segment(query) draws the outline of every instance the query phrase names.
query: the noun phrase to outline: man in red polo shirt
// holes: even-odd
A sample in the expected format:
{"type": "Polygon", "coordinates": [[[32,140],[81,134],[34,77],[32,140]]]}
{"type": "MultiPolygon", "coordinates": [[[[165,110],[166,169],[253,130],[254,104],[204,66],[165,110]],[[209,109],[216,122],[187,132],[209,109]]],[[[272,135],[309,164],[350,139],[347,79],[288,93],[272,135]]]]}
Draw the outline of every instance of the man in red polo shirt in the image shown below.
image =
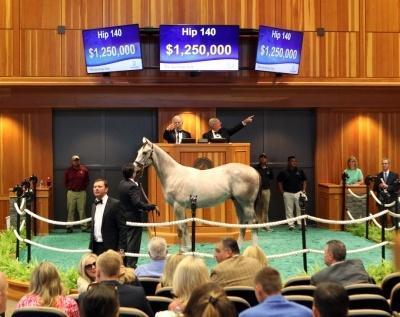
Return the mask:
{"type": "MultiPolygon", "coordinates": [[[[65,173],[65,185],[67,189],[67,208],[68,214],[67,221],[69,222],[74,221],[74,217],[75,211],[78,211],[79,216],[80,220],[85,219],[86,217],[85,207],[86,203],[86,190],[89,180],[88,169],[84,166],[80,164],[80,159],[78,155],[73,155],[71,159],[71,167],[68,168],[65,173]]],[[[67,233],[73,233],[72,226],[67,226],[67,233]]],[[[83,224],[81,227],[82,231],[87,231],[87,225],[83,224]]]]}

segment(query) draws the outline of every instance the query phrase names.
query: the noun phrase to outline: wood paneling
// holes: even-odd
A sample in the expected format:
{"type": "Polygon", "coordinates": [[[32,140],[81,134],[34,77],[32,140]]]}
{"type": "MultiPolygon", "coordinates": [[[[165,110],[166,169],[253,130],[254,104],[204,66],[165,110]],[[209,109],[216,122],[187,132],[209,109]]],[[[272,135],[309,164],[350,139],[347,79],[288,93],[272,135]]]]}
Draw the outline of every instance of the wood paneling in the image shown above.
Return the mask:
{"type": "Polygon", "coordinates": [[[13,26],[13,0],[0,0],[0,29],[11,29],[13,26]]]}
{"type": "Polygon", "coordinates": [[[400,0],[365,0],[366,2],[365,16],[366,28],[367,32],[400,32],[400,0]]]}
{"type": "Polygon", "coordinates": [[[328,31],[359,31],[360,27],[360,11],[359,0],[321,0],[321,27],[323,27],[328,31]]]}
{"type": "Polygon", "coordinates": [[[62,6],[62,0],[20,0],[20,21],[21,29],[55,29],[61,24],[62,6]]]}
{"type": "Polygon", "coordinates": [[[297,30],[310,31],[315,31],[316,27],[320,25],[320,4],[319,0],[282,0],[278,2],[280,4],[277,9],[277,14],[276,18],[277,26],[284,28],[297,30]]]}
{"type": "Polygon", "coordinates": [[[13,69],[14,62],[13,61],[15,55],[13,54],[14,44],[14,32],[11,30],[0,30],[0,39],[2,39],[2,41],[0,41],[0,76],[11,76],[14,74],[13,69]]]}
{"type": "Polygon", "coordinates": [[[61,37],[62,43],[62,49],[61,47],[62,55],[62,76],[85,76],[86,74],[85,58],[82,37],[82,30],[67,30],[65,34],[61,37]]]}
{"type": "Polygon", "coordinates": [[[146,27],[151,26],[149,18],[150,14],[149,8],[150,4],[150,0],[109,0],[109,10],[110,14],[109,21],[109,25],[115,25],[134,24],[138,23],[140,27],[146,27]]]}
{"type": "Polygon", "coordinates": [[[83,29],[96,28],[104,26],[103,19],[104,5],[103,0],[64,0],[65,2],[62,20],[67,29],[83,29]]]}
{"type": "MultiPolygon", "coordinates": [[[[9,188],[22,181],[25,177],[29,177],[33,174],[37,175],[39,179],[53,178],[52,128],[52,114],[51,110],[38,111],[30,110],[25,111],[5,110],[0,111],[0,170],[2,171],[0,175],[0,197],[8,197],[9,188]]],[[[8,213],[8,204],[0,204],[0,229],[5,227],[3,220],[8,213]]]]}
{"type": "Polygon", "coordinates": [[[21,70],[22,76],[61,76],[61,36],[54,30],[26,30],[21,32],[21,70]]]}

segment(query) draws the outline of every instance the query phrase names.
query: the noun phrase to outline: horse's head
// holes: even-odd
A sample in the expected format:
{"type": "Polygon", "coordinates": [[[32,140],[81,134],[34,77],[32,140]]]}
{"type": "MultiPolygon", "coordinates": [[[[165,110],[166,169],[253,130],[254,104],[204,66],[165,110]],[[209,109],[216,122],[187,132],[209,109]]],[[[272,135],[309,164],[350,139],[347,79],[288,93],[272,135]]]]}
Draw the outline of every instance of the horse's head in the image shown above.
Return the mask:
{"type": "Polygon", "coordinates": [[[139,150],[136,159],[135,158],[133,165],[134,163],[135,174],[138,174],[143,171],[143,169],[147,167],[153,163],[152,159],[153,151],[153,145],[147,138],[143,137],[143,144],[139,150]]]}

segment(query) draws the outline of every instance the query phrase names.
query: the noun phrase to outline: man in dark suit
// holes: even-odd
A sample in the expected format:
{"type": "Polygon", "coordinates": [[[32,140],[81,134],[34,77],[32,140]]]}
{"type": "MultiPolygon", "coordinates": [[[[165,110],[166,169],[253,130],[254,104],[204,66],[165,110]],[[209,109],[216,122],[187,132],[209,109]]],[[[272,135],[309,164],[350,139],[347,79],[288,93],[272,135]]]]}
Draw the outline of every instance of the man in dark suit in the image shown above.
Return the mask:
{"type": "Polygon", "coordinates": [[[115,288],[117,292],[120,306],[123,307],[128,307],[140,309],[149,316],[155,316],[147,299],[143,288],[139,286],[134,286],[120,283],[119,280],[120,268],[122,264],[122,256],[113,250],[108,250],[99,256],[96,262],[96,281],[103,284],[108,285],[115,288]]]}
{"type": "MultiPolygon", "coordinates": [[[[143,222],[143,212],[153,210],[155,209],[156,205],[146,203],[143,201],[141,189],[138,184],[134,179],[134,168],[132,163],[128,163],[123,166],[122,171],[124,179],[120,183],[118,188],[120,197],[120,204],[125,213],[126,221],[135,222],[143,222]]],[[[129,226],[127,229],[127,251],[131,253],[139,253],[140,249],[142,231],[143,227],[133,227],[129,226]]],[[[126,265],[135,268],[138,258],[136,257],[128,257],[126,265]]]]}
{"type": "Polygon", "coordinates": [[[232,128],[228,128],[222,127],[222,122],[217,118],[213,118],[209,119],[209,126],[211,130],[203,134],[203,138],[208,140],[209,142],[213,139],[221,139],[221,138],[226,140],[226,142],[230,142],[230,136],[231,136],[243,128],[248,124],[252,122],[253,120],[254,115],[253,115],[246,118],[241,122],[239,124],[232,128]]]}
{"type": "Polygon", "coordinates": [[[361,261],[357,259],[351,260],[346,260],[346,246],[340,240],[331,240],[327,242],[324,252],[324,262],[328,267],[318,272],[311,277],[311,284],[316,285],[322,282],[334,282],[342,284],[344,286],[359,283],[370,283],[370,278],[361,261]]]}
{"type": "Polygon", "coordinates": [[[378,173],[374,185],[374,189],[377,193],[378,198],[383,202],[390,203],[396,199],[396,195],[397,185],[396,181],[398,180],[398,174],[390,171],[390,161],[387,157],[382,160],[382,172],[378,173]]]}
{"type": "Polygon", "coordinates": [[[163,137],[168,143],[173,143],[180,144],[183,138],[191,138],[191,134],[189,132],[182,129],[183,122],[182,118],[178,115],[177,115],[172,118],[172,124],[168,125],[164,132],[163,137]]]}
{"type": "Polygon", "coordinates": [[[104,179],[95,179],[93,186],[93,192],[95,197],[95,201],[91,209],[92,225],[89,248],[93,250],[93,253],[98,255],[109,249],[123,251],[126,249],[127,239],[127,233],[125,217],[123,212],[120,206],[119,201],[107,195],[108,191],[108,182],[104,179]]]}

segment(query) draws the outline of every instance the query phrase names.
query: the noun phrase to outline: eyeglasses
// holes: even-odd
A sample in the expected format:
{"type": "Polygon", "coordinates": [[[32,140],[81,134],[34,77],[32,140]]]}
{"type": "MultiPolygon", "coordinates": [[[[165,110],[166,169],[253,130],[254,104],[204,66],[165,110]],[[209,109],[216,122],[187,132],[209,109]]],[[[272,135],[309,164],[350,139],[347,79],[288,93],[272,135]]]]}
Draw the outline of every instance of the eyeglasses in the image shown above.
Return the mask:
{"type": "Polygon", "coordinates": [[[84,266],[85,270],[90,270],[88,269],[96,268],[96,262],[95,262],[88,264],[84,266]]]}

